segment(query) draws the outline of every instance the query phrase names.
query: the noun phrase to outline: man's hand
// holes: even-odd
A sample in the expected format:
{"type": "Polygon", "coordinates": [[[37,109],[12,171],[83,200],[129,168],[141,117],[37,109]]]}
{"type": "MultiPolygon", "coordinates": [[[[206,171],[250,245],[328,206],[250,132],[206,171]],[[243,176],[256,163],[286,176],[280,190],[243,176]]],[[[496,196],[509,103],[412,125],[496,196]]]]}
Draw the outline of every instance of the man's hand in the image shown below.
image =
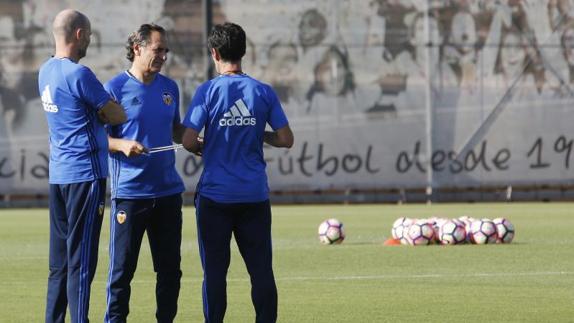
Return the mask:
{"type": "Polygon", "coordinates": [[[193,153],[198,156],[202,156],[203,149],[204,145],[204,138],[199,136],[197,138],[198,145],[199,143],[199,148],[197,152],[193,153]]]}
{"type": "Polygon", "coordinates": [[[183,135],[182,142],[184,148],[188,151],[198,156],[202,156],[204,145],[204,138],[199,136],[198,132],[192,128],[186,128],[186,129],[183,135]]]}
{"type": "Polygon", "coordinates": [[[104,124],[108,124],[110,123],[108,119],[107,119],[105,115],[102,111],[103,110],[99,110],[97,113],[98,119],[104,124]]]}
{"type": "Polygon", "coordinates": [[[138,142],[133,140],[129,140],[125,139],[115,138],[108,136],[109,151],[114,153],[117,152],[122,152],[125,156],[130,157],[139,155],[147,153],[148,149],[138,142]]]}
{"type": "Polygon", "coordinates": [[[148,151],[143,145],[136,141],[132,140],[122,140],[121,144],[120,145],[120,151],[124,153],[125,156],[130,157],[140,155],[146,153],[148,151]]]}

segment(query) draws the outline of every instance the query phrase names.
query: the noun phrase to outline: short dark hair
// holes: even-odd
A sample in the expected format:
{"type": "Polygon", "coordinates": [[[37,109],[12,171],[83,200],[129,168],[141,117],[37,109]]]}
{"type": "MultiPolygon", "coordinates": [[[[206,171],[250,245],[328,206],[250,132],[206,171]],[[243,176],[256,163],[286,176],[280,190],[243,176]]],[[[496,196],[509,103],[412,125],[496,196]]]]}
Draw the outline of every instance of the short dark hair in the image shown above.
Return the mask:
{"type": "Polygon", "coordinates": [[[159,32],[165,36],[166,32],[164,28],[158,25],[152,23],[150,24],[142,24],[139,29],[133,32],[128,38],[126,45],[126,51],[127,49],[126,57],[129,61],[133,62],[135,54],[133,49],[134,43],[139,45],[144,46],[150,41],[151,33],[155,31],[159,32]]]}
{"type": "Polygon", "coordinates": [[[240,61],[246,52],[246,35],[241,26],[233,23],[225,22],[227,23],[215,25],[210,33],[207,42],[209,49],[216,49],[219,53],[223,61],[230,62],[235,62],[240,61]]]}

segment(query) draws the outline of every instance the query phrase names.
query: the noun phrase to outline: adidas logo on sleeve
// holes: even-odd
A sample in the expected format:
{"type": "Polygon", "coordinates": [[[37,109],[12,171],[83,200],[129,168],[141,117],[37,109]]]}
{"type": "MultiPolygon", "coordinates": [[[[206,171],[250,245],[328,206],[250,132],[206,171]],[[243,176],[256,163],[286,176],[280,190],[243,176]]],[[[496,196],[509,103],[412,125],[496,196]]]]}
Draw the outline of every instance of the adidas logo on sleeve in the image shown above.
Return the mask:
{"type": "Polygon", "coordinates": [[[256,126],[256,118],[252,116],[242,99],[238,99],[229,109],[229,111],[224,114],[222,119],[219,120],[219,125],[223,127],[228,126],[256,126]]]}
{"type": "Polygon", "coordinates": [[[41,95],[41,100],[43,107],[45,111],[53,113],[57,113],[58,111],[58,107],[54,104],[51,96],[50,89],[49,85],[46,85],[41,95]]]}

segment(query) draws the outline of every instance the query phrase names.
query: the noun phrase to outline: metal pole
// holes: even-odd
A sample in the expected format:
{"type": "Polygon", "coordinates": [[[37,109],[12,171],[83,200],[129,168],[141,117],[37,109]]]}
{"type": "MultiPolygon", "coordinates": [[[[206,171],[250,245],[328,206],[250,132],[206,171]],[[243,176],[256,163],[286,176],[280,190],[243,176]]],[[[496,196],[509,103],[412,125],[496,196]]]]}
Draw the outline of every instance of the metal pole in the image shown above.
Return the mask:
{"type": "MultiPolygon", "coordinates": [[[[208,36],[213,26],[213,9],[212,11],[213,5],[212,0],[202,0],[203,4],[204,22],[205,22],[203,34],[203,46],[206,51],[207,48],[207,42],[208,36]]],[[[214,69],[213,65],[211,61],[211,55],[207,52],[204,57],[205,77],[206,81],[210,79],[214,76],[214,69]]]]}
{"type": "Polygon", "coordinates": [[[426,38],[425,73],[427,77],[425,92],[426,122],[426,163],[427,167],[426,190],[426,197],[427,203],[431,203],[433,190],[433,175],[432,162],[433,142],[432,138],[433,132],[433,126],[432,121],[433,117],[432,112],[432,108],[431,83],[432,80],[431,75],[431,64],[432,60],[430,59],[431,51],[431,46],[435,45],[431,43],[429,23],[429,3],[427,0],[424,16],[424,22],[426,38]]]}

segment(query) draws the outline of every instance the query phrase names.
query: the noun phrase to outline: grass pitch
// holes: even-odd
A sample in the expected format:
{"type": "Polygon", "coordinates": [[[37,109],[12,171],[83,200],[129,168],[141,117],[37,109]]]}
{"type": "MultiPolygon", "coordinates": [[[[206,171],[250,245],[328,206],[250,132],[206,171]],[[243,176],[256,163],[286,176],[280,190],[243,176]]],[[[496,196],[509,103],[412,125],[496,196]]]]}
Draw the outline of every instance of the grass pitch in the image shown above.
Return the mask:
{"type": "MultiPolygon", "coordinates": [[[[305,323],[368,322],[574,322],[574,203],[511,203],[507,204],[486,204],[278,206],[273,208],[274,265],[279,294],[279,322],[305,323]],[[503,216],[511,220],[517,230],[512,245],[496,245],[428,246],[424,247],[382,246],[389,236],[392,223],[398,216],[421,217],[439,216],[457,217],[462,215],[493,218],[503,216]],[[344,223],[348,239],[341,245],[325,246],[318,242],[316,231],[320,221],[334,216],[344,223]]],[[[0,216],[0,322],[43,322],[46,286],[48,271],[48,209],[18,210],[2,209],[0,216]]],[[[186,207],[184,214],[182,281],[177,322],[202,322],[201,287],[202,275],[197,248],[194,209],[186,207]]],[[[147,239],[144,239],[138,267],[132,286],[129,322],[155,322],[155,281],[147,239]]],[[[228,304],[226,322],[235,323],[254,322],[254,316],[250,298],[250,283],[242,260],[234,244],[228,279],[228,304]]],[[[94,323],[103,321],[108,260],[109,209],[107,209],[102,230],[98,271],[92,286],[90,318],[94,323]]]]}

